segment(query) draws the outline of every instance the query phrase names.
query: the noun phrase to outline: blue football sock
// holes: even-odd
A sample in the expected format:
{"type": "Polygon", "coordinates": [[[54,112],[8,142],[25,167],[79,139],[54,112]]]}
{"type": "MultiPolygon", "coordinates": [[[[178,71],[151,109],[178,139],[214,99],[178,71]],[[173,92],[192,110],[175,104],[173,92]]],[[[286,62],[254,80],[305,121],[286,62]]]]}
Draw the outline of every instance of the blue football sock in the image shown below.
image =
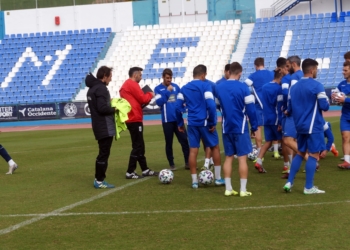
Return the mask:
{"type": "Polygon", "coordinates": [[[288,183],[289,181],[292,185],[294,182],[294,180],[296,175],[299,170],[303,160],[303,157],[298,154],[293,158],[292,163],[290,168],[290,172],[288,178],[288,183]]]}
{"type": "Polygon", "coordinates": [[[10,161],[12,159],[4,147],[0,144],[0,155],[4,158],[6,162],[10,161]]]}
{"type": "Polygon", "coordinates": [[[314,176],[316,169],[316,165],[317,161],[315,157],[309,156],[308,160],[307,160],[305,168],[306,174],[306,181],[305,188],[309,189],[313,187],[313,182],[314,176]]]}

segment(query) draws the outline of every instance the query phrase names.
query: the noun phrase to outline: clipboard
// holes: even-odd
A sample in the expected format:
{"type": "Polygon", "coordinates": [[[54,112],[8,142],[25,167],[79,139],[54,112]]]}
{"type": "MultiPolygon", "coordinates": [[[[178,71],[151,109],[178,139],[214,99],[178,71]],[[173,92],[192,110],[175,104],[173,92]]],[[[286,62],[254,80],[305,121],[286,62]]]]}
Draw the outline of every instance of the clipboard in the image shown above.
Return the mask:
{"type": "Polygon", "coordinates": [[[142,89],[142,90],[145,94],[150,92],[154,92],[153,91],[148,85],[145,85],[142,89]]]}
{"type": "MultiPolygon", "coordinates": [[[[148,85],[145,85],[142,89],[143,93],[145,94],[150,92],[154,92],[153,91],[148,85]]],[[[149,103],[145,104],[144,103],[141,107],[142,109],[148,105],[149,103]]]]}

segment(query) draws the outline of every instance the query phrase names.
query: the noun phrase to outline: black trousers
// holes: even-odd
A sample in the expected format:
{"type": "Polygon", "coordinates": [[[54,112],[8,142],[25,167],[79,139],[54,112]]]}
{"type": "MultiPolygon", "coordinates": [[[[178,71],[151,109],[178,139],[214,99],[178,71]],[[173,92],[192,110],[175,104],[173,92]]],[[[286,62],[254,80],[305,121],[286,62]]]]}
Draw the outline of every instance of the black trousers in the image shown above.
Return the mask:
{"type": "Polygon", "coordinates": [[[145,154],[145,145],[143,135],[143,123],[141,122],[136,122],[134,123],[126,123],[128,129],[130,133],[132,145],[132,152],[131,150],[129,161],[128,168],[127,172],[131,174],[135,171],[137,166],[137,162],[138,162],[143,172],[144,171],[148,169],[145,154]]]}
{"type": "Polygon", "coordinates": [[[167,123],[162,123],[165,138],[166,146],[165,144],[166,155],[170,166],[174,166],[173,147],[173,140],[174,134],[175,134],[182,148],[185,164],[188,164],[189,152],[189,145],[187,137],[187,133],[186,129],[184,133],[179,132],[177,124],[177,122],[169,122],[167,123]]]}
{"type": "Polygon", "coordinates": [[[108,137],[98,140],[99,149],[99,153],[96,159],[95,170],[95,178],[99,181],[103,181],[106,177],[106,171],[108,167],[108,159],[110,154],[110,150],[112,145],[113,139],[113,137],[108,137]]]}

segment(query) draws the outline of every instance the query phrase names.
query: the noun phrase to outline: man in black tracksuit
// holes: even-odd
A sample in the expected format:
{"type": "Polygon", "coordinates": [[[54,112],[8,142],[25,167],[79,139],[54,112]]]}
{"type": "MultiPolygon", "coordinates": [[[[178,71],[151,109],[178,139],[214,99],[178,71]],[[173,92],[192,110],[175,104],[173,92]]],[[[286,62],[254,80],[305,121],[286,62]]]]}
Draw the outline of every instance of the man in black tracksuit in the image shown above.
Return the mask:
{"type": "Polygon", "coordinates": [[[107,178],[105,174],[108,166],[108,160],[113,139],[116,133],[114,114],[116,112],[115,108],[111,107],[110,96],[107,86],[111,80],[112,74],[112,69],[102,65],[98,70],[96,79],[91,73],[85,78],[86,86],[90,88],[87,93],[87,98],[92,120],[92,127],[96,140],[98,140],[99,150],[95,165],[95,173],[94,188],[114,188],[115,186],[107,183],[104,179],[107,178]]]}

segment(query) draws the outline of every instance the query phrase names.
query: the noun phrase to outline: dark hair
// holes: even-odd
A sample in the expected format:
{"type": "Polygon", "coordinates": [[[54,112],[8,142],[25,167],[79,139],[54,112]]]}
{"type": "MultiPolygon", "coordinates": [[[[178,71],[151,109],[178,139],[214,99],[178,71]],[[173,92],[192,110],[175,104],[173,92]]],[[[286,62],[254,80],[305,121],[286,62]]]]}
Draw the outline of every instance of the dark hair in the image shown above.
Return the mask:
{"type": "Polygon", "coordinates": [[[344,59],[347,60],[345,59],[350,59],[350,51],[346,52],[344,55],[344,59]]]}
{"type": "Polygon", "coordinates": [[[254,61],[254,65],[257,66],[264,66],[264,58],[260,57],[256,58],[254,61]]]}
{"type": "Polygon", "coordinates": [[[288,62],[289,60],[291,64],[292,63],[295,62],[300,68],[301,62],[301,60],[299,56],[291,56],[288,58],[288,62]]]}
{"type": "Polygon", "coordinates": [[[165,69],[164,69],[162,73],[162,77],[166,77],[164,76],[168,75],[172,77],[173,75],[173,73],[171,69],[167,68],[165,69]]]}
{"type": "Polygon", "coordinates": [[[276,62],[276,66],[279,67],[284,67],[286,65],[287,59],[283,57],[279,57],[276,62]]]}
{"type": "Polygon", "coordinates": [[[130,78],[131,77],[132,77],[135,72],[139,71],[143,71],[143,69],[139,67],[133,67],[129,69],[129,74],[128,72],[130,78]]]}
{"type": "Polygon", "coordinates": [[[196,66],[193,70],[193,77],[197,77],[201,75],[206,73],[206,66],[202,65],[200,65],[196,66]]]}
{"type": "Polygon", "coordinates": [[[231,64],[226,64],[225,67],[225,71],[229,71],[230,69],[231,64]]]}
{"type": "Polygon", "coordinates": [[[345,63],[344,61],[343,67],[350,67],[350,62],[346,61],[345,63]]]}
{"type": "Polygon", "coordinates": [[[96,75],[97,79],[101,79],[100,80],[104,78],[105,77],[109,77],[111,74],[112,70],[113,69],[106,66],[101,66],[98,70],[96,75]]]}
{"type": "Polygon", "coordinates": [[[230,64],[230,75],[236,75],[242,72],[243,70],[242,66],[238,62],[234,62],[230,64]]]}
{"type": "Polygon", "coordinates": [[[311,69],[318,66],[318,62],[315,60],[308,58],[304,60],[302,64],[302,69],[304,74],[305,74],[309,73],[311,69]]]}
{"type": "Polygon", "coordinates": [[[281,69],[275,69],[274,72],[274,79],[278,79],[282,77],[283,77],[283,73],[281,69]]]}
{"type": "Polygon", "coordinates": [[[207,74],[207,67],[205,65],[201,64],[200,63],[197,67],[199,66],[200,68],[201,66],[205,74],[206,72],[207,74]]]}

